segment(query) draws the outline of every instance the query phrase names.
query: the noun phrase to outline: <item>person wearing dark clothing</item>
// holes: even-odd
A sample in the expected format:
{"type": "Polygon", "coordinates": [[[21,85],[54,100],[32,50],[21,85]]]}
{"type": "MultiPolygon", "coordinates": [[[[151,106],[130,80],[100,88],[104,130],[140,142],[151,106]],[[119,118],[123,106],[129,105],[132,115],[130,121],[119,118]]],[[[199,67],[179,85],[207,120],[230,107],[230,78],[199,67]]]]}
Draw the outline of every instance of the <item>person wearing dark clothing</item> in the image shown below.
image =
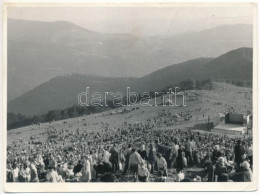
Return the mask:
{"type": "Polygon", "coordinates": [[[43,161],[46,168],[49,167],[50,162],[49,157],[45,157],[44,161],[43,161]]]}
{"type": "Polygon", "coordinates": [[[196,165],[200,164],[201,160],[200,162],[200,158],[198,153],[195,149],[195,151],[193,151],[193,157],[194,165],[196,165]]]}
{"type": "Polygon", "coordinates": [[[14,182],[12,170],[11,164],[6,165],[8,166],[7,169],[7,177],[6,181],[9,182],[14,182]]]}
{"type": "Polygon", "coordinates": [[[210,161],[207,161],[206,164],[207,178],[207,182],[214,182],[215,174],[215,165],[212,165],[214,164],[210,161]]]}
{"type": "Polygon", "coordinates": [[[228,182],[228,170],[224,162],[224,158],[222,157],[220,157],[217,164],[216,163],[215,174],[215,179],[216,177],[215,181],[218,182],[228,182]]]}
{"type": "Polygon", "coordinates": [[[143,160],[147,161],[148,160],[147,151],[146,152],[145,147],[146,146],[142,145],[140,150],[138,150],[138,152],[142,158],[143,160]]]}
{"type": "Polygon", "coordinates": [[[115,175],[111,173],[108,173],[104,174],[102,177],[101,175],[100,181],[103,182],[117,182],[117,179],[115,175]]]}
{"type": "Polygon", "coordinates": [[[162,145],[158,144],[156,146],[158,150],[156,151],[159,153],[164,154],[164,149],[162,145]]]}
{"type": "Polygon", "coordinates": [[[171,155],[172,149],[171,148],[167,146],[165,149],[165,159],[167,163],[167,168],[171,168],[171,155]]]}
{"type": "Polygon", "coordinates": [[[83,167],[82,162],[80,161],[78,161],[78,163],[73,169],[73,171],[74,175],[75,175],[81,171],[83,167]]]}
{"type": "Polygon", "coordinates": [[[142,158],[143,160],[147,160],[148,158],[146,150],[141,150],[143,151],[139,150],[138,152],[142,158]]]}
{"type": "Polygon", "coordinates": [[[104,175],[105,173],[112,172],[112,165],[113,164],[104,162],[97,165],[94,165],[94,168],[96,172],[96,176],[98,177],[98,175],[104,175]]]}
{"type": "Polygon", "coordinates": [[[245,152],[245,151],[242,146],[241,143],[240,139],[238,142],[237,140],[237,143],[234,149],[235,157],[236,167],[236,169],[238,172],[241,166],[242,160],[243,162],[242,156],[245,152]]]}
{"type": "Polygon", "coordinates": [[[185,165],[184,158],[183,154],[184,154],[180,148],[178,151],[178,155],[176,159],[176,167],[178,171],[179,169],[179,171],[184,169],[185,165]]]}
{"type": "Polygon", "coordinates": [[[219,148],[217,144],[214,148],[211,159],[213,164],[216,164],[217,160],[218,162],[219,156],[220,158],[222,154],[221,153],[219,150],[219,148]]]}
{"type": "Polygon", "coordinates": [[[234,182],[251,182],[252,180],[252,176],[253,176],[252,172],[250,168],[250,164],[246,161],[241,164],[241,169],[240,171],[235,173],[231,178],[234,182]]]}
{"type": "Polygon", "coordinates": [[[115,146],[115,144],[112,149],[111,147],[110,154],[111,154],[109,160],[111,162],[112,166],[113,172],[117,172],[115,171],[119,170],[119,153],[115,146]]]}
{"type": "Polygon", "coordinates": [[[132,148],[131,150],[131,145],[128,145],[128,149],[126,154],[125,157],[125,164],[123,174],[126,174],[128,169],[129,163],[129,159],[132,152],[131,153],[132,148]]]}
{"type": "Polygon", "coordinates": [[[156,152],[155,149],[152,144],[150,144],[148,156],[148,161],[151,166],[151,173],[155,172],[154,171],[155,160],[155,156],[156,152]]]}

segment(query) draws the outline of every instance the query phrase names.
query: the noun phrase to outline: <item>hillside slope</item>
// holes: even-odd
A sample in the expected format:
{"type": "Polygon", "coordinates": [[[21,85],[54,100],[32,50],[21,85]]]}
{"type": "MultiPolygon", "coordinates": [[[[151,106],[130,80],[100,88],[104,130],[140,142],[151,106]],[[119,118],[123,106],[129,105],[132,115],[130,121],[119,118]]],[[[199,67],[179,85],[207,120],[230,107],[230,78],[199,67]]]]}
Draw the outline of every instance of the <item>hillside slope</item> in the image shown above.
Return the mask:
{"type": "Polygon", "coordinates": [[[131,86],[131,91],[139,92],[159,91],[169,86],[178,87],[179,83],[185,80],[190,79],[198,80],[209,79],[240,80],[252,80],[252,48],[241,48],[229,52],[214,59],[197,59],[174,65],[164,68],[141,78],[116,78],[97,76],[89,76],[76,74],[65,76],[60,76],[52,79],[8,103],[8,112],[19,113],[26,115],[42,114],[54,109],[63,109],[78,103],[77,97],[80,92],[86,91],[86,87],[90,87],[90,93],[95,92],[122,92],[126,95],[126,88],[131,86]]]}

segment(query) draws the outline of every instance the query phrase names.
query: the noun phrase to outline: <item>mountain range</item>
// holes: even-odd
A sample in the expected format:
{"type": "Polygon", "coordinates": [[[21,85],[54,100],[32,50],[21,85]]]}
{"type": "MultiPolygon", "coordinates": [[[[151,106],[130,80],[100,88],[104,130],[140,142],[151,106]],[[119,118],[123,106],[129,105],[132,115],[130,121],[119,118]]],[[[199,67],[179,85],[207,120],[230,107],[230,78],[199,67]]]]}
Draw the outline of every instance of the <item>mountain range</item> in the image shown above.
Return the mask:
{"type": "Polygon", "coordinates": [[[142,77],[138,78],[111,77],[80,74],[74,74],[58,76],[36,87],[8,103],[8,112],[19,113],[27,116],[47,113],[49,110],[62,109],[78,104],[78,93],[86,91],[86,87],[90,87],[90,93],[95,92],[126,92],[126,87],[131,87],[131,91],[139,92],[159,91],[169,86],[174,86],[178,87],[178,83],[188,79],[200,80],[209,79],[252,81],[252,74],[253,66],[252,57],[253,49],[244,47],[230,51],[215,58],[200,58],[168,66],[160,69],[142,77]]]}
{"type": "MultiPolygon", "coordinates": [[[[101,75],[109,80],[113,78],[121,80],[123,79],[114,77],[127,77],[128,81],[132,76],[148,82],[151,73],[173,64],[186,63],[185,61],[192,60],[188,63],[197,63],[202,64],[212,59],[191,60],[199,57],[206,58],[214,58],[231,50],[243,47],[252,47],[253,31],[252,25],[226,25],[207,30],[192,32],[165,37],[159,36],[139,36],[128,34],[108,34],[92,31],[69,22],[63,21],[51,22],[29,21],[24,20],[8,19],[7,27],[8,45],[8,101],[10,102],[29,91],[55,77],[67,75],[72,73],[83,74],[101,75]]],[[[147,90],[152,85],[158,84],[153,82],[147,83],[147,90]]],[[[34,113],[42,111],[28,111],[28,113],[34,113]]],[[[158,87],[162,87],[159,83],[158,87]]]]}

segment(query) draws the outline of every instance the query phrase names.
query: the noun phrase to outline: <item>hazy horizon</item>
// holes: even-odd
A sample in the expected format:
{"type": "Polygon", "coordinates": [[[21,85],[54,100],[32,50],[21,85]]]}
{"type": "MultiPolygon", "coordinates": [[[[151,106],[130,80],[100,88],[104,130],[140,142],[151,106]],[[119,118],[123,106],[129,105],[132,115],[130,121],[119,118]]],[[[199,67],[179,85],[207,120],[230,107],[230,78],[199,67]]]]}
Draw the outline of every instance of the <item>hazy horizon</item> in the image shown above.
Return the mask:
{"type": "Polygon", "coordinates": [[[215,4],[205,7],[192,6],[188,7],[149,7],[145,6],[141,7],[43,7],[8,7],[8,19],[21,19],[16,21],[8,21],[8,82],[11,87],[8,92],[8,99],[13,99],[41,84],[57,76],[73,73],[100,75],[107,77],[142,77],[164,68],[198,58],[214,58],[235,49],[243,47],[252,47],[253,33],[254,6],[248,4],[218,4],[218,8],[215,4]],[[46,24],[38,22],[23,22],[19,20],[51,22],[66,21],[76,25],[66,25],[62,23],[46,24]],[[76,26],[82,27],[96,33],[91,33],[76,26]]]}
{"type": "Polygon", "coordinates": [[[230,7],[47,7],[8,7],[8,19],[16,19],[51,22],[60,21],[67,21],[75,24],[95,32],[115,34],[120,34],[124,33],[129,34],[133,34],[143,36],[169,36],[188,32],[205,30],[224,25],[248,24],[253,25],[253,7],[247,6],[240,7],[238,6],[234,6],[230,7]]]}
{"type": "MultiPolygon", "coordinates": [[[[116,33],[104,32],[97,31],[87,28],[83,26],[81,26],[70,21],[64,20],[48,21],[44,21],[29,19],[31,20],[27,19],[11,18],[7,18],[13,20],[18,20],[32,22],[48,22],[52,23],[59,22],[67,22],[83,28],[90,31],[103,34],[112,34],[116,35],[125,34],[133,35],[133,36],[137,35],[137,34],[125,32],[119,33],[121,32],[116,33]]],[[[182,35],[186,34],[199,32],[207,30],[209,30],[224,26],[235,26],[244,25],[253,26],[253,24],[238,23],[236,24],[222,24],[215,26],[210,27],[212,28],[208,28],[199,30],[192,30],[183,32],[175,33],[177,34],[161,35],[162,36],[166,36],[164,37],[171,36],[175,36],[182,35]]],[[[157,34],[151,35],[153,34],[147,35],[149,34],[143,34],[139,36],[148,37],[159,36],[161,36],[157,34]]]]}

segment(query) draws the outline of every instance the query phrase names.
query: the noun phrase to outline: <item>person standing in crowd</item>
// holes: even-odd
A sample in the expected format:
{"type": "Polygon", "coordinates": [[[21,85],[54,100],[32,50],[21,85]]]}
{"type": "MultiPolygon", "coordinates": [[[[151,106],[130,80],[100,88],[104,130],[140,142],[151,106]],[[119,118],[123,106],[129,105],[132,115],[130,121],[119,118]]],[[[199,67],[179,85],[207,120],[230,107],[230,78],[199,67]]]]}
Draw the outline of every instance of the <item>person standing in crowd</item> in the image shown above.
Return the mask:
{"type": "Polygon", "coordinates": [[[170,160],[170,168],[174,168],[175,163],[178,155],[179,146],[177,140],[178,139],[175,139],[173,144],[172,147],[171,155],[170,160]]]}
{"type": "Polygon", "coordinates": [[[165,143],[164,151],[164,155],[163,155],[167,163],[167,168],[171,168],[171,162],[172,150],[171,146],[167,143],[165,143]]]}
{"type": "Polygon", "coordinates": [[[21,176],[23,181],[21,182],[30,182],[31,176],[30,168],[28,167],[26,163],[24,163],[22,168],[20,172],[21,176]]]}
{"type": "Polygon", "coordinates": [[[39,181],[37,169],[35,165],[35,163],[34,159],[33,159],[30,164],[31,178],[31,182],[38,182],[39,181]]]}
{"type": "Polygon", "coordinates": [[[247,154],[249,161],[249,163],[252,171],[253,168],[253,147],[251,141],[248,145],[247,154]]]}
{"type": "Polygon", "coordinates": [[[241,166],[242,166],[242,172],[243,182],[251,182],[253,178],[252,179],[253,175],[252,172],[250,168],[250,164],[246,161],[244,161],[241,166]]]}
{"type": "Polygon", "coordinates": [[[154,144],[150,144],[149,149],[148,157],[148,161],[151,166],[151,173],[153,174],[154,173],[154,169],[155,161],[156,150],[153,145],[154,144]]]}
{"type": "Polygon", "coordinates": [[[131,146],[129,143],[127,150],[126,149],[125,159],[125,163],[123,172],[124,176],[127,172],[129,165],[129,159],[132,152],[131,149],[132,151],[131,146]]]}
{"type": "Polygon", "coordinates": [[[167,168],[167,163],[164,157],[163,158],[161,153],[158,153],[157,156],[157,166],[159,171],[159,175],[160,174],[165,177],[169,176],[168,175],[167,168]]]}
{"type": "Polygon", "coordinates": [[[109,160],[111,162],[112,166],[113,172],[115,172],[119,170],[119,153],[117,149],[115,143],[114,146],[111,148],[110,153],[111,154],[109,160]]]}
{"type": "Polygon", "coordinates": [[[46,172],[44,162],[43,164],[39,164],[37,167],[37,172],[39,179],[39,180],[44,179],[46,172]]]}
{"type": "Polygon", "coordinates": [[[253,177],[252,171],[251,171],[249,162],[248,161],[244,161],[241,165],[241,167],[240,171],[237,172],[233,175],[232,180],[235,182],[251,182],[253,177]]]}
{"type": "Polygon", "coordinates": [[[221,152],[219,150],[219,146],[217,145],[215,145],[214,148],[211,159],[214,166],[217,162],[219,157],[221,157],[221,152]]]}
{"type": "Polygon", "coordinates": [[[50,154],[46,155],[48,154],[46,154],[43,161],[44,162],[44,166],[47,168],[49,167],[50,161],[50,157],[49,159],[50,154]]]}
{"type": "Polygon", "coordinates": [[[187,159],[187,163],[189,167],[192,167],[193,163],[192,158],[192,148],[193,150],[192,145],[193,145],[192,142],[192,138],[188,138],[186,143],[185,146],[185,155],[187,159]]]}
{"type": "Polygon", "coordinates": [[[13,174],[13,182],[18,182],[19,180],[18,181],[19,175],[19,167],[18,169],[17,163],[14,163],[12,172],[13,174]]]}
{"type": "Polygon", "coordinates": [[[42,156],[39,154],[37,154],[36,159],[36,165],[44,165],[44,162],[42,156]]]}
{"type": "Polygon", "coordinates": [[[111,154],[110,154],[108,150],[109,150],[109,146],[107,146],[107,147],[104,151],[104,161],[107,163],[109,163],[109,159],[111,154]]]}
{"type": "Polygon", "coordinates": [[[138,150],[138,152],[144,161],[147,161],[148,157],[147,155],[147,151],[145,150],[145,146],[143,143],[140,148],[140,150],[138,150]]]}
{"type": "Polygon", "coordinates": [[[218,161],[216,165],[215,174],[215,182],[228,182],[228,172],[227,168],[225,164],[224,158],[223,157],[219,157],[218,161]]]}
{"type": "Polygon", "coordinates": [[[206,177],[207,182],[214,182],[215,180],[215,164],[213,164],[212,160],[211,160],[209,155],[207,154],[205,158],[205,170],[207,178],[206,177]]]}
{"type": "Polygon", "coordinates": [[[185,165],[185,160],[183,151],[180,149],[178,151],[178,155],[176,159],[176,167],[177,171],[182,171],[184,169],[185,165]]]}
{"type": "Polygon", "coordinates": [[[91,166],[90,162],[89,157],[87,154],[86,156],[84,156],[83,162],[82,177],[82,181],[85,182],[89,182],[91,179],[92,178],[91,173],[91,166]]]}
{"type": "Polygon", "coordinates": [[[128,168],[131,173],[132,171],[135,181],[137,181],[138,166],[142,164],[143,162],[143,161],[140,155],[138,155],[140,154],[136,152],[136,148],[135,150],[133,147],[132,152],[129,158],[129,163],[128,168]]]}
{"type": "Polygon", "coordinates": [[[98,149],[98,156],[97,163],[105,162],[104,161],[104,151],[105,151],[103,147],[101,145],[98,149]]]}
{"type": "Polygon", "coordinates": [[[6,171],[7,169],[7,175],[6,173],[7,177],[6,181],[9,182],[14,182],[13,177],[12,168],[11,163],[8,163],[7,166],[6,171]]]}
{"type": "Polygon", "coordinates": [[[242,155],[244,154],[244,150],[241,143],[241,140],[238,140],[236,145],[235,146],[234,151],[235,155],[236,169],[238,171],[240,170],[242,161],[242,155]]]}

